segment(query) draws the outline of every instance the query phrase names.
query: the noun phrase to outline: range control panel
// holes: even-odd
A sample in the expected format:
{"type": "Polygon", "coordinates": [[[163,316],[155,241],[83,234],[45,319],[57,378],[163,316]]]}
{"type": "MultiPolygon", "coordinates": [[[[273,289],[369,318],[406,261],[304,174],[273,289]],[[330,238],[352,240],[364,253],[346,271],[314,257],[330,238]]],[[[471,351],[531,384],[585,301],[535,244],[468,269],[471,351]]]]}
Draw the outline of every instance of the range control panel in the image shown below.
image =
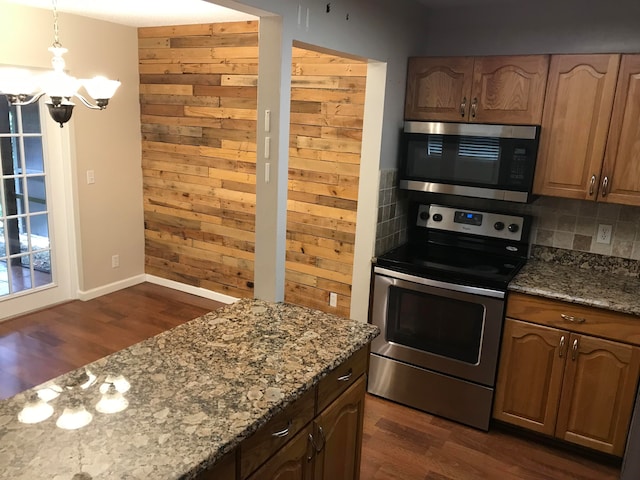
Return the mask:
{"type": "Polygon", "coordinates": [[[521,216],[478,211],[435,205],[420,205],[418,211],[417,226],[446,231],[463,233],[516,241],[521,241],[525,219],[521,216]]]}

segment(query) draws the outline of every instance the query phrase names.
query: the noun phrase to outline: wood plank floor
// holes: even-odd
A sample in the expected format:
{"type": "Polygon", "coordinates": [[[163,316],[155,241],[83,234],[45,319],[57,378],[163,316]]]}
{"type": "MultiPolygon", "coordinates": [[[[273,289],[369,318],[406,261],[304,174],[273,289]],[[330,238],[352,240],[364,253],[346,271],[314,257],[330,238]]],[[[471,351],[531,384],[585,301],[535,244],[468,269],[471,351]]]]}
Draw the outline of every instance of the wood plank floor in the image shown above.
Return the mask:
{"type": "MultiPolygon", "coordinates": [[[[587,455],[547,446],[496,427],[488,433],[470,428],[372,396],[366,395],[361,480],[418,480],[613,480],[619,478],[620,468],[587,455]]],[[[194,318],[223,305],[219,303],[152,284],[144,283],[86,302],[74,301],[0,323],[0,398],[5,398],[194,318]]]]}

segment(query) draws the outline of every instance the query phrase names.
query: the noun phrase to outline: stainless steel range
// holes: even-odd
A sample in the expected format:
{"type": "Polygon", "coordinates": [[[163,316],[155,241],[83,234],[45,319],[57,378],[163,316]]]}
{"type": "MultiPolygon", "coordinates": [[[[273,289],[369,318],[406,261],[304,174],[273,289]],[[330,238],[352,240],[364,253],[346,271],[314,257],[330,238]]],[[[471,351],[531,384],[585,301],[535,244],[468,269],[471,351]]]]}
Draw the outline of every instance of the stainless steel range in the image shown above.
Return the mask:
{"type": "Polygon", "coordinates": [[[409,242],[377,258],[374,265],[370,322],[380,327],[382,333],[371,345],[370,371],[368,389],[371,393],[484,430],[489,427],[504,314],[504,306],[508,283],[527,260],[530,217],[470,210],[438,205],[414,205],[413,209],[416,221],[409,235],[409,242]]]}

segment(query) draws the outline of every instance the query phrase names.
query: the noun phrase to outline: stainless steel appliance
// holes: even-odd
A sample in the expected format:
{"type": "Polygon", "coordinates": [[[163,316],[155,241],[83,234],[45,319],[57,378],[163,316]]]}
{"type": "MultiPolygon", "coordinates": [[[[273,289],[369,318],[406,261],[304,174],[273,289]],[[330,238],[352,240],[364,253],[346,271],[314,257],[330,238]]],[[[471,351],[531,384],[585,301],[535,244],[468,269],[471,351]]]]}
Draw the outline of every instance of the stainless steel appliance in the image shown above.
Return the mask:
{"type": "Polygon", "coordinates": [[[451,194],[464,196],[526,203],[532,200],[532,188],[539,141],[540,127],[523,125],[499,125],[429,122],[405,122],[402,143],[400,178],[400,187],[409,190],[441,194],[451,194]]]}
{"type": "Polygon", "coordinates": [[[493,399],[498,355],[504,317],[504,305],[508,283],[527,260],[530,217],[466,210],[440,205],[417,205],[413,207],[416,222],[409,235],[409,242],[377,258],[374,265],[370,322],[380,327],[382,334],[372,342],[368,392],[484,430],[488,429],[493,399]]]}

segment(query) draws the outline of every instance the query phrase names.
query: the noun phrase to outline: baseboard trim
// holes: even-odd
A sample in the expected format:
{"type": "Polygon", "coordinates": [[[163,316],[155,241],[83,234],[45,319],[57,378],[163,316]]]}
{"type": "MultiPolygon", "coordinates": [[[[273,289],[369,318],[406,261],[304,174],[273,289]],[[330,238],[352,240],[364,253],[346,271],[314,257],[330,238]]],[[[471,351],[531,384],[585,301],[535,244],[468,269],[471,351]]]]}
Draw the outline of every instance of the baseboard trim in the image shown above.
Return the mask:
{"type": "Polygon", "coordinates": [[[86,291],[78,290],[78,300],[87,301],[119,290],[145,282],[146,278],[145,274],[142,274],[119,281],[86,291]]]}
{"type": "Polygon", "coordinates": [[[238,298],[230,296],[206,289],[185,284],[171,280],[166,279],[152,275],[146,274],[144,281],[173,289],[223,303],[230,304],[238,301],[238,298]]]}

